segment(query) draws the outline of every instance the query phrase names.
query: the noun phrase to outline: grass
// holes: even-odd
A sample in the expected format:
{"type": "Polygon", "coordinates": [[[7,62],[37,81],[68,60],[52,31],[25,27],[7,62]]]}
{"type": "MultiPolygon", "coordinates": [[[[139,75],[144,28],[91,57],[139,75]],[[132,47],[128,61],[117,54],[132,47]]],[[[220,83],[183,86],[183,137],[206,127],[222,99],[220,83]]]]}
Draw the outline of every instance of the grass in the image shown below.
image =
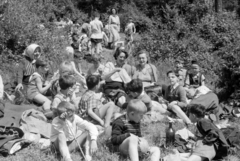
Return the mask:
{"type": "MultiPolygon", "coordinates": [[[[50,152],[50,150],[46,152],[41,151],[39,145],[35,144],[31,144],[31,145],[21,150],[14,155],[11,155],[5,158],[0,156],[0,161],[57,161],[53,153],[50,152]]],[[[160,147],[164,144],[165,140],[165,131],[167,124],[165,118],[163,121],[155,123],[148,125],[142,125],[142,133],[144,137],[148,140],[149,144],[160,147]]],[[[110,152],[110,151],[106,144],[107,139],[104,135],[98,138],[98,150],[96,154],[94,154],[93,159],[95,161],[127,161],[130,159],[124,158],[120,158],[118,154],[110,152]]],[[[158,69],[162,69],[159,72],[159,83],[166,83],[166,77],[165,73],[170,69],[171,65],[172,64],[164,62],[166,63],[159,63],[155,64],[158,69]]],[[[113,56],[113,50],[104,49],[104,53],[103,54],[104,58],[104,62],[109,61],[114,61],[113,56]]],[[[71,154],[74,161],[78,161],[83,159],[79,151],[77,151],[71,154]]],[[[229,156],[223,161],[239,161],[237,154],[229,156]]],[[[170,153],[171,153],[171,149],[167,150],[163,148],[159,148],[161,149],[161,157],[163,157],[170,153]]],[[[175,123],[174,126],[175,130],[183,128],[183,124],[179,123],[175,123]]],[[[129,63],[133,65],[136,60],[130,56],[129,59],[129,63]]],[[[86,63],[83,68],[83,72],[86,72],[90,65],[86,63]]],[[[240,126],[240,119],[234,121],[236,125],[240,126]]],[[[144,159],[143,161],[148,161],[148,159],[144,159]]]]}

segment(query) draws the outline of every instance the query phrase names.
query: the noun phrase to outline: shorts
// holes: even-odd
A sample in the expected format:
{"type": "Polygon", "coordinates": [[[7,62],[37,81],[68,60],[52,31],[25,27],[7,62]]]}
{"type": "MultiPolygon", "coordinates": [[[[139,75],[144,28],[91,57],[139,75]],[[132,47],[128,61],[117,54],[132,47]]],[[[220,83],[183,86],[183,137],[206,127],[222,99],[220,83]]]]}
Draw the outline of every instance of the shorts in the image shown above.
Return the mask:
{"type": "Polygon", "coordinates": [[[91,38],[91,42],[95,44],[101,43],[102,41],[102,39],[97,39],[91,38]]]}
{"type": "Polygon", "coordinates": [[[216,156],[216,151],[214,147],[214,145],[207,145],[202,142],[202,140],[198,140],[196,144],[196,148],[193,151],[193,155],[195,155],[208,159],[210,161],[216,156]]]}

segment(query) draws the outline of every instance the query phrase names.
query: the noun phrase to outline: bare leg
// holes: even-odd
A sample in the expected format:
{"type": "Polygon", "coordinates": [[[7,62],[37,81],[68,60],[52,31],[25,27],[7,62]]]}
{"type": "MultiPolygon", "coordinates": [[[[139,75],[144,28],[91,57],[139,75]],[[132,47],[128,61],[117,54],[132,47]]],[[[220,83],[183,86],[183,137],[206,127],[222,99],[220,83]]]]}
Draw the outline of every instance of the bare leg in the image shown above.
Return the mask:
{"type": "Polygon", "coordinates": [[[178,117],[184,120],[184,122],[186,122],[188,124],[192,123],[191,122],[191,121],[187,116],[182,110],[179,106],[175,105],[173,105],[172,110],[176,113],[178,117]]]}
{"type": "Polygon", "coordinates": [[[112,118],[114,113],[117,112],[118,112],[118,107],[116,106],[115,105],[113,102],[110,102],[106,104],[101,106],[99,109],[99,117],[101,118],[105,118],[105,125],[103,126],[107,127],[110,126],[111,117],[112,118]]]}
{"type": "Polygon", "coordinates": [[[67,145],[67,141],[65,136],[64,133],[59,133],[59,134],[55,142],[54,141],[55,148],[56,146],[57,150],[58,148],[63,158],[63,160],[65,160],[72,161],[69,150],[67,145]]]}
{"type": "Polygon", "coordinates": [[[151,147],[150,150],[151,155],[150,158],[151,161],[159,161],[160,157],[160,149],[157,147],[151,147]]]}
{"type": "Polygon", "coordinates": [[[47,111],[45,110],[50,110],[51,102],[48,98],[41,94],[37,94],[33,99],[33,101],[35,101],[37,103],[42,104],[44,110],[47,111]]]}
{"type": "Polygon", "coordinates": [[[131,136],[127,138],[126,138],[120,146],[119,148],[120,152],[124,155],[129,155],[131,161],[139,161],[138,146],[138,137],[136,136],[131,136]]]}
{"type": "Polygon", "coordinates": [[[192,155],[186,160],[189,161],[203,161],[205,159],[201,157],[196,155],[192,155]]]}

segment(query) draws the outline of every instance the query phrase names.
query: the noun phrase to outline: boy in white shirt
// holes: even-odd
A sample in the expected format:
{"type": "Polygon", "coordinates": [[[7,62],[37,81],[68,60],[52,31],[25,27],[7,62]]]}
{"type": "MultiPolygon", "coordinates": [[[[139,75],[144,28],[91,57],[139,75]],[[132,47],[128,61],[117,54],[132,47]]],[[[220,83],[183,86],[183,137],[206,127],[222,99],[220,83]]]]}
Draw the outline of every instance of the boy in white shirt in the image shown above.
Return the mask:
{"type": "Polygon", "coordinates": [[[62,156],[64,161],[72,161],[71,157],[70,152],[78,148],[78,145],[82,145],[87,138],[86,147],[86,159],[89,161],[91,160],[91,155],[95,152],[97,151],[97,142],[96,142],[98,134],[98,130],[97,130],[96,126],[89,122],[84,120],[77,115],[76,115],[74,111],[75,111],[74,105],[65,101],[63,101],[57,106],[58,117],[54,118],[52,122],[51,136],[50,139],[54,146],[55,146],[56,150],[59,150],[62,156]]]}
{"type": "Polygon", "coordinates": [[[99,54],[102,47],[101,48],[101,44],[103,37],[102,30],[103,32],[103,25],[101,21],[99,20],[100,16],[98,12],[94,13],[94,17],[95,17],[93,21],[90,22],[90,26],[91,30],[90,30],[91,46],[91,54],[95,54],[93,53],[99,54]]]}

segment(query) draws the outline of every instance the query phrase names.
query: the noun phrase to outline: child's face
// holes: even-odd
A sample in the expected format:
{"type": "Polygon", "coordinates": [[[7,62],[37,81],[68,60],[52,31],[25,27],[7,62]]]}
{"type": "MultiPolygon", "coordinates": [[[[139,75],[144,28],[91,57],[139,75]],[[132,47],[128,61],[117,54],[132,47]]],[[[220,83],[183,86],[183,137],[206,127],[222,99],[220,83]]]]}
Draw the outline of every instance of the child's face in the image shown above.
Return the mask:
{"type": "Polygon", "coordinates": [[[136,122],[134,123],[139,123],[143,117],[143,115],[146,113],[142,112],[131,112],[129,116],[129,118],[130,120],[136,122]]]}
{"type": "Polygon", "coordinates": [[[178,83],[179,79],[175,74],[176,73],[169,73],[168,75],[169,81],[171,85],[176,85],[174,84],[178,83]]]}
{"type": "Polygon", "coordinates": [[[192,123],[196,123],[197,122],[197,118],[194,114],[190,113],[189,115],[189,119],[190,119],[192,123]]]}
{"type": "Polygon", "coordinates": [[[139,97],[140,94],[136,92],[129,91],[128,94],[128,95],[131,99],[135,99],[139,97]]]}
{"type": "Polygon", "coordinates": [[[181,69],[183,66],[183,64],[179,62],[176,62],[176,67],[177,69],[181,69]]]}
{"type": "Polygon", "coordinates": [[[36,48],[33,54],[34,58],[32,59],[36,59],[35,60],[39,58],[41,54],[40,52],[40,48],[38,48],[40,47],[36,48]]]}
{"type": "Polygon", "coordinates": [[[46,64],[46,66],[39,67],[40,71],[42,74],[46,74],[49,69],[49,68],[46,64]]]}
{"type": "Polygon", "coordinates": [[[198,74],[200,70],[200,69],[199,65],[195,64],[193,64],[192,67],[192,73],[194,74],[198,74]]]}

